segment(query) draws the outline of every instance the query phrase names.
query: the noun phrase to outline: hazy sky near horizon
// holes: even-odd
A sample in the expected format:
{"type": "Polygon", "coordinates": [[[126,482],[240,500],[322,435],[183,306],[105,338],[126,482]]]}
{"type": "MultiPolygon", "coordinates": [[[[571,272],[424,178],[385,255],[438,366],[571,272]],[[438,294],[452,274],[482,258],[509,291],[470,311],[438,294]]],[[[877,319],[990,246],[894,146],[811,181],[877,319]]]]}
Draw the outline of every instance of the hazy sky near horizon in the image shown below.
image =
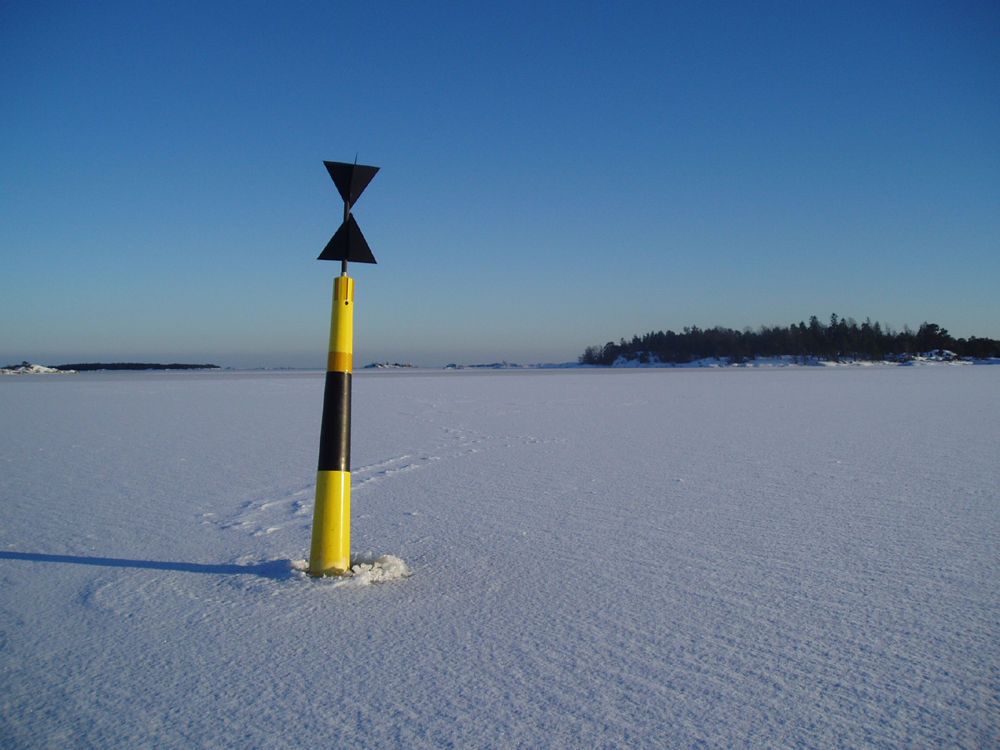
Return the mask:
{"type": "Polygon", "coordinates": [[[0,359],[48,363],[85,360],[205,361],[238,366],[325,366],[332,284],[340,264],[315,260],[342,220],[342,202],[321,161],[354,161],[382,168],[353,210],[379,265],[356,265],[355,362],[573,361],[586,346],[666,328],[781,325],[832,313],[899,327],[933,320],[957,336],[1000,336],[1000,6],[995,2],[454,2],[11,2],[0,5],[0,359]]]}

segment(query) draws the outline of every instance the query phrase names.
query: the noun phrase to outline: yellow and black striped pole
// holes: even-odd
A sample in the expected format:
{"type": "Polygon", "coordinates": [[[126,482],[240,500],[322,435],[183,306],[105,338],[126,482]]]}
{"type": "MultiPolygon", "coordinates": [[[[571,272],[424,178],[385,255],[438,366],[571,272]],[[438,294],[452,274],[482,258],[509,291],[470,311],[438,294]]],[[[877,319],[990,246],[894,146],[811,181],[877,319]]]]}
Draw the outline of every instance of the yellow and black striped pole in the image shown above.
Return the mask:
{"type": "Polygon", "coordinates": [[[353,322],[354,280],[344,274],[335,280],[328,361],[325,385],[315,506],[309,568],[310,575],[319,576],[343,573],[350,569],[350,442],[351,382],[353,366],[353,322]]]}
{"type": "Polygon", "coordinates": [[[351,480],[350,475],[351,383],[353,368],[353,326],[354,280],[347,275],[347,261],[370,263],[376,262],[350,210],[357,198],[378,171],[378,167],[332,162],[324,162],[344,200],[344,221],[319,257],[323,260],[340,260],[342,273],[335,279],[320,439],[316,496],[308,572],[311,576],[342,575],[350,569],[351,480]]]}

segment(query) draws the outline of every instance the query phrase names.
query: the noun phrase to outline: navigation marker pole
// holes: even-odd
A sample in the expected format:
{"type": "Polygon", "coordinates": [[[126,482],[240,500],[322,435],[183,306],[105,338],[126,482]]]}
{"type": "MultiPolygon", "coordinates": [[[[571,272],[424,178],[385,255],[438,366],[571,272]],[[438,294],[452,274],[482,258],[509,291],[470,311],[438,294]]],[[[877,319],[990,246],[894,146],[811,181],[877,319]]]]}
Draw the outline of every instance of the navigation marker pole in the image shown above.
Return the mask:
{"type": "Polygon", "coordinates": [[[341,274],[334,282],[330,338],[321,429],[316,496],[308,573],[312,576],[341,575],[350,570],[350,438],[351,382],[353,367],[353,322],[354,280],[347,275],[348,262],[377,263],[351,212],[351,207],[378,171],[379,167],[324,161],[325,165],[344,201],[344,221],[317,259],[324,260],[341,260],[341,274]]]}

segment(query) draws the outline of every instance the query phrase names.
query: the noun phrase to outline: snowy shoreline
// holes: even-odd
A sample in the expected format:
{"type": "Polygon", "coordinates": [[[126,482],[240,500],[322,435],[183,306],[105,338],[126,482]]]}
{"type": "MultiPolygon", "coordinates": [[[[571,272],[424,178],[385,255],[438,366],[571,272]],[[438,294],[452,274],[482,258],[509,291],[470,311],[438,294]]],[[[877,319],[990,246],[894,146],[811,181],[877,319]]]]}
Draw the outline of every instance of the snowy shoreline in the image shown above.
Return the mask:
{"type": "MultiPolygon", "coordinates": [[[[411,365],[369,365],[355,372],[374,372],[397,373],[439,371],[538,370],[607,370],[630,369],[698,369],[741,368],[745,369],[867,367],[898,367],[932,365],[999,365],[1000,358],[983,359],[959,358],[949,354],[926,354],[881,360],[826,360],[815,357],[789,356],[751,359],[733,363],[726,359],[704,358],[685,363],[631,360],[621,358],[611,365],[591,365],[575,363],[542,363],[526,364],[503,362],[484,364],[450,364],[440,367],[423,367],[411,365]]],[[[120,374],[130,372],[264,372],[268,373],[322,371],[317,368],[295,368],[285,367],[263,368],[188,368],[184,369],[158,368],[127,370],[119,368],[98,369],[87,372],[120,374]]],[[[78,374],[78,370],[63,370],[26,362],[16,367],[0,368],[0,375],[43,374],[78,374]]]]}

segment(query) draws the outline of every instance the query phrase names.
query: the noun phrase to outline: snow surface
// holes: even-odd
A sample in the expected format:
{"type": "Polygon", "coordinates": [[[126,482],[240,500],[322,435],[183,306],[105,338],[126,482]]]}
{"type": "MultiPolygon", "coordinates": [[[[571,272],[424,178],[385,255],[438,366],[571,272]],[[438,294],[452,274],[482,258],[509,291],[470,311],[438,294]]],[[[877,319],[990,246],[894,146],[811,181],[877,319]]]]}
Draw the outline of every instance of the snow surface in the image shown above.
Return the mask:
{"type": "Polygon", "coordinates": [[[354,376],[353,532],[357,576],[313,581],[301,571],[308,550],[323,383],[323,373],[100,373],[61,378],[7,378],[0,382],[0,746],[5,748],[598,747],[998,747],[1000,735],[1000,368],[939,365],[916,368],[837,368],[359,372],[354,376]]]}

